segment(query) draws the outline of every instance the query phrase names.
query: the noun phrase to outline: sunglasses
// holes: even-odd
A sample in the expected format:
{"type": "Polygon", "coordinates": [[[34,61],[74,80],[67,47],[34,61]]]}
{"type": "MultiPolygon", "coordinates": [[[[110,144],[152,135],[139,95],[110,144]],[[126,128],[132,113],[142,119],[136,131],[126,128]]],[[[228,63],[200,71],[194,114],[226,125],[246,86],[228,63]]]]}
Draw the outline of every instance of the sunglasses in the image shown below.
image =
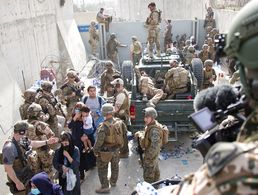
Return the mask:
{"type": "Polygon", "coordinates": [[[26,131],[19,131],[19,135],[25,135],[26,131]]]}

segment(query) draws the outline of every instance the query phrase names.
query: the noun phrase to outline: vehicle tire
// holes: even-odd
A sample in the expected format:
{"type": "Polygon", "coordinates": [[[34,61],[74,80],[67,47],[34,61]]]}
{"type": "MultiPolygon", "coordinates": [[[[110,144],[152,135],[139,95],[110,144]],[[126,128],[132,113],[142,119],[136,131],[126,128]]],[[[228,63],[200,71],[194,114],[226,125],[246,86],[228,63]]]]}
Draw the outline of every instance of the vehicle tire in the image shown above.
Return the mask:
{"type": "Polygon", "coordinates": [[[203,64],[200,58],[193,58],[191,62],[193,71],[193,73],[197,81],[197,89],[199,89],[199,91],[202,87],[203,81],[203,64]]]}
{"type": "Polygon", "coordinates": [[[130,88],[130,84],[132,80],[133,76],[133,65],[131,61],[123,61],[122,66],[122,78],[124,81],[125,85],[127,89],[130,88]]]}

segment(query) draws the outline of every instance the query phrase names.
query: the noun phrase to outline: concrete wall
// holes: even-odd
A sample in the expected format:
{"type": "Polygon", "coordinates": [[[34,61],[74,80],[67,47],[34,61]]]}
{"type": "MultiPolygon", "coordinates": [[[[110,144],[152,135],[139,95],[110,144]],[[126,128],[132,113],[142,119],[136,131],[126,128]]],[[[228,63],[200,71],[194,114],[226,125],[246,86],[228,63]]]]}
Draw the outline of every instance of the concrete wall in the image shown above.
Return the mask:
{"type": "Polygon", "coordinates": [[[225,33],[227,32],[230,25],[233,20],[233,19],[238,12],[238,11],[229,10],[221,9],[217,9],[219,10],[214,10],[215,14],[215,18],[217,23],[217,27],[220,31],[221,33],[225,33]]]}

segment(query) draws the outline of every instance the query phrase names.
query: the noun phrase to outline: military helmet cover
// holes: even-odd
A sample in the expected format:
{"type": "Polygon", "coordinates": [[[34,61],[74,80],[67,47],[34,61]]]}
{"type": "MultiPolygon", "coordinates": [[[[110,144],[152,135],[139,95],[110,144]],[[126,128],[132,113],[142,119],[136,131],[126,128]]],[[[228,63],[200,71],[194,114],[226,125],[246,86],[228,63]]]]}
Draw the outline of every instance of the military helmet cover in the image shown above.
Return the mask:
{"type": "Polygon", "coordinates": [[[205,68],[207,66],[213,66],[213,61],[209,59],[208,59],[206,60],[205,60],[204,64],[205,68]]]}
{"type": "Polygon", "coordinates": [[[45,90],[52,88],[53,86],[52,82],[48,81],[44,81],[41,83],[41,87],[44,91],[45,90]]]}
{"type": "Polygon", "coordinates": [[[28,122],[24,120],[20,121],[19,121],[15,123],[14,127],[14,131],[24,131],[28,130],[29,126],[28,122]]]}
{"type": "Polygon", "coordinates": [[[76,72],[74,71],[68,71],[66,75],[68,78],[75,78],[76,76],[76,72]]]}
{"type": "Polygon", "coordinates": [[[37,116],[39,112],[43,111],[42,110],[42,109],[41,105],[37,104],[38,103],[33,102],[28,108],[27,110],[29,115],[32,116],[37,116]]]}
{"type": "Polygon", "coordinates": [[[156,109],[152,107],[149,107],[145,108],[144,112],[145,110],[145,117],[149,116],[155,119],[155,117],[156,119],[158,115],[156,110],[154,110],[156,109]]]}
{"type": "Polygon", "coordinates": [[[108,103],[107,103],[103,105],[101,109],[102,115],[105,116],[105,115],[114,113],[114,106],[112,104],[108,103]]]}

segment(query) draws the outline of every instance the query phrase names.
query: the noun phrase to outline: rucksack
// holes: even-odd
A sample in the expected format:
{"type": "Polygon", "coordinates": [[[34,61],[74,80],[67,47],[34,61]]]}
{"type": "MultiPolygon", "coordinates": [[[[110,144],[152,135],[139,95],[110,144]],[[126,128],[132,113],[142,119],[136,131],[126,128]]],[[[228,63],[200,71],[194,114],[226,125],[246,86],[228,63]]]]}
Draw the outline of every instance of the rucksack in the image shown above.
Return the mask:
{"type": "Polygon", "coordinates": [[[162,145],[164,145],[168,143],[169,133],[169,131],[166,125],[163,125],[157,122],[157,126],[158,125],[161,132],[162,145]]]}
{"type": "Polygon", "coordinates": [[[123,121],[121,119],[115,118],[113,123],[111,123],[108,121],[104,121],[103,124],[109,128],[111,132],[110,135],[112,138],[115,144],[119,147],[123,147],[124,143],[124,139],[123,126],[123,121]]]}

